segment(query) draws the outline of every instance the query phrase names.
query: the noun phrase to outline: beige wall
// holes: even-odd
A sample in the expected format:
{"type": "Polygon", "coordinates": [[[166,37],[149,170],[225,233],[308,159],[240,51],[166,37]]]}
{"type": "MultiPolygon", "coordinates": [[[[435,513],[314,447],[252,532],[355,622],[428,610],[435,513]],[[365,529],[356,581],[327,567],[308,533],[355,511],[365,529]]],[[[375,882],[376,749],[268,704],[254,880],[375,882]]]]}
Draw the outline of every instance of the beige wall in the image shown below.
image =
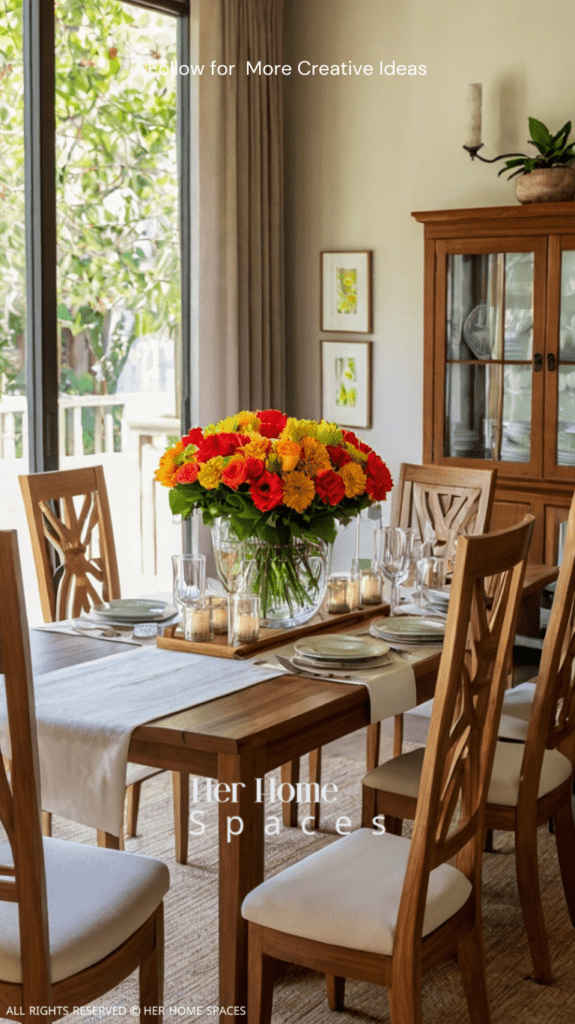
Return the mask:
{"type": "Polygon", "coordinates": [[[420,461],[422,428],[422,278],[423,228],[409,216],[415,210],[515,204],[514,183],[497,177],[497,168],[471,162],[462,149],[466,82],[483,82],[483,137],[486,156],[523,148],[528,134],[527,115],[538,117],[555,130],[575,114],[574,34],[575,8],[571,0],[523,1],[503,0],[286,0],[286,61],[293,65],[305,59],[315,63],[390,63],[427,65],[426,77],[302,77],[295,73],[286,80],[286,179],[288,406],[299,416],[319,415],[319,252],[323,249],[372,249],[374,259],[374,427],[363,434],[396,472],[401,461],[420,461]]]}

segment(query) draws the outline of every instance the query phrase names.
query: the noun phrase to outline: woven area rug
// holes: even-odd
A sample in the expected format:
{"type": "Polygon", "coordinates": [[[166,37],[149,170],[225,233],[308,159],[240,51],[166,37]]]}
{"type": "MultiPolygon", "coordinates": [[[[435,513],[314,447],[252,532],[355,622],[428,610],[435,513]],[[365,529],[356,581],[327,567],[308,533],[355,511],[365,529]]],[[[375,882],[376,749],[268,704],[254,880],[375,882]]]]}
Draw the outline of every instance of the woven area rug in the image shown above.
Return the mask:
{"type": "MultiPolygon", "coordinates": [[[[165,1018],[189,1022],[200,1016],[213,1019],[218,1000],[217,925],[218,874],[216,813],[214,805],[201,803],[206,828],[204,836],[190,836],[189,862],[185,867],[175,864],[170,777],[168,773],[143,784],[138,837],[127,842],[127,849],[160,857],[169,865],[172,882],[166,902],[165,1018]]],[[[543,828],[539,830],[539,859],[544,904],[550,940],[555,984],[547,988],[528,980],[530,960],[517,894],[512,836],[495,833],[496,853],[484,856],[484,929],[493,1024],[571,1024],[575,1019],[575,935],[565,905],[553,837],[543,828]]],[[[354,828],[359,825],[360,781],[363,771],[363,733],[325,750],[323,780],[337,784],[337,801],[322,808],[322,831],[306,837],[300,829],[281,829],[279,835],[268,837],[266,845],[266,874],[271,875],[336,838],[335,819],[347,814],[354,828]]],[[[273,1024],[326,1024],[335,1020],[327,1006],[323,976],[286,965],[276,982],[273,1024]]],[[[464,1024],[469,1018],[454,958],[425,976],[423,983],[423,1019],[426,1024],[464,1024]]],[[[390,1021],[385,989],[348,980],[346,991],[346,1009],[336,1020],[361,1022],[390,1021]]],[[[94,1014],[70,1015],[68,1021],[101,1021],[104,1016],[137,1016],[137,975],[97,1002],[94,1014]]],[[[55,818],[54,836],[94,844],[94,832],[55,818]]],[[[279,813],[277,806],[265,808],[268,816],[279,813]]]]}

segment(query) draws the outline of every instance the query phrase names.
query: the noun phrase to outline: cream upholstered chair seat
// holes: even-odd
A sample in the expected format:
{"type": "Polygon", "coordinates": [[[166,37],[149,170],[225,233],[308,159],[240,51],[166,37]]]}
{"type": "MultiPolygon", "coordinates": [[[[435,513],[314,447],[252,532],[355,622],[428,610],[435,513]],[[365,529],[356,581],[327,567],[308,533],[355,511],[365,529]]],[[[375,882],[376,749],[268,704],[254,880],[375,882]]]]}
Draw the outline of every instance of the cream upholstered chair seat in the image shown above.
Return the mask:
{"type": "MultiPolygon", "coordinates": [[[[389,760],[367,774],[363,779],[363,784],[375,789],[417,799],[425,748],[421,747],[389,760]]],[[[517,805],[524,750],[523,743],[511,743],[502,741],[496,744],[495,755],[487,803],[512,807],[517,805]]],[[[573,768],[569,759],[557,750],[545,750],[539,784],[538,799],[553,791],[570,777],[573,768]]]]}
{"type": "MultiPolygon", "coordinates": [[[[405,838],[379,833],[370,829],[360,829],[320,850],[268,880],[247,895],[241,912],[248,921],[273,929],[279,927],[285,933],[334,945],[392,956],[399,905],[411,842],[405,838]]],[[[430,873],[422,936],[427,935],[453,916],[466,902],[472,891],[471,883],[462,872],[448,864],[442,864],[430,873]]]]}
{"type": "MultiPolygon", "coordinates": [[[[150,857],[44,838],[44,849],[52,983],[57,982],[87,968],[101,960],[117,948],[141,926],[160,905],[169,887],[169,870],[163,862],[150,857]]],[[[0,919],[0,977],[5,982],[22,983],[18,903],[3,903],[0,919]]],[[[9,843],[0,844],[0,863],[13,864],[9,843]]]]}
{"type": "MultiPolygon", "coordinates": [[[[536,686],[536,680],[524,682],[511,689],[505,691],[498,734],[498,738],[518,742],[525,742],[536,686]]],[[[434,700],[429,700],[419,705],[409,713],[422,717],[430,718],[434,700]]]]}

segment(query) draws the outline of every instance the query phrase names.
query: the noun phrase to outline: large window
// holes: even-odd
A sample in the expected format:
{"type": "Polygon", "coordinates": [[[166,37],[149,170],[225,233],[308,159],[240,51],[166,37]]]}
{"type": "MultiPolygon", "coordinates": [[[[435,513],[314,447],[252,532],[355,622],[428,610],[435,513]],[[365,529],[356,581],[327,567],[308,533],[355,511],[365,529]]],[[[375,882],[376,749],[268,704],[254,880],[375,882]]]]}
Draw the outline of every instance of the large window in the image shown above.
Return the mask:
{"type": "Polygon", "coordinates": [[[16,526],[22,517],[16,475],[35,469],[68,468],[88,463],[104,463],[114,522],[123,590],[132,593],[169,586],[169,556],[181,543],[179,530],[171,524],[166,501],[157,495],[152,472],[169,438],[179,433],[182,408],[188,409],[189,367],[188,127],[187,81],[173,70],[188,62],[186,3],[130,4],[117,0],[56,0],[53,21],[47,20],[45,6],[32,3],[23,24],[21,0],[4,0],[7,14],[0,37],[0,216],[4,241],[0,290],[0,455],[4,487],[0,499],[0,526],[16,526]],[[25,375],[26,243],[28,247],[29,369],[25,375]],[[24,178],[24,92],[27,104],[26,189],[24,178]],[[25,196],[28,207],[28,234],[24,229],[25,196]],[[39,177],[47,187],[36,188],[39,177]]]}

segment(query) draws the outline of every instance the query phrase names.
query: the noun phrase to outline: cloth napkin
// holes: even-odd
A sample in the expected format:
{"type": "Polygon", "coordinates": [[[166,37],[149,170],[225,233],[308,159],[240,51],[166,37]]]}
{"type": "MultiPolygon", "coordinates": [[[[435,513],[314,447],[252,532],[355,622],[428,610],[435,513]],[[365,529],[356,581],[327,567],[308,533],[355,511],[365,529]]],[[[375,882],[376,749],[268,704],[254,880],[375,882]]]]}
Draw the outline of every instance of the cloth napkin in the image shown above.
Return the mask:
{"type": "MultiPolygon", "coordinates": [[[[142,646],[149,643],[151,647],[156,645],[156,637],[132,639],[127,633],[119,636],[103,636],[97,627],[93,629],[89,628],[84,629],[80,626],[81,633],[75,627],[74,620],[62,620],[57,622],[34,627],[35,630],[44,631],[75,636],[75,637],[90,638],[108,642],[127,644],[138,646],[142,646]]],[[[102,623],[101,630],[106,629],[106,624],[102,623]]],[[[117,627],[109,627],[114,629],[117,627]]]]}
{"type": "MultiPolygon", "coordinates": [[[[351,674],[360,678],[369,691],[370,699],[370,716],[372,724],[405,712],[415,707],[417,698],[415,676],[412,664],[428,656],[431,650],[427,649],[404,655],[391,651],[388,665],[372,669],[365,668],[359,669],[355,667],[349,670],[351,674]]],[[[293,642],[259,656],[258,661],[265,657],[266,664],[281,667],[273,655],[277,653],[288,658],[292,658],[295,652],[293,642]]],[[[346,680],[338,680],[348,685],[354,685],[346,680]]],[[[337,680],[328,679],[326,674],[326,681],[337,682],[337,680]]],[[[343,668],[342,674],[347,674],[343,668]]]]}
{"type": "MultiPolygon", "coordinates": [[[[94,661],[36,676],[34,680],[43,809],[115,835],[120,834],[123,815],[128,751],[132,731],[139,725],[249,687],[278,675],[277,668],[261,668],[246,662],[223,662],[210,657],[163,650],[153,647],[126,651],[94,661]]],[[[3,754],[10,755],[5,694],[3,685],[0,689],[0,743],[3,754]]]]}

